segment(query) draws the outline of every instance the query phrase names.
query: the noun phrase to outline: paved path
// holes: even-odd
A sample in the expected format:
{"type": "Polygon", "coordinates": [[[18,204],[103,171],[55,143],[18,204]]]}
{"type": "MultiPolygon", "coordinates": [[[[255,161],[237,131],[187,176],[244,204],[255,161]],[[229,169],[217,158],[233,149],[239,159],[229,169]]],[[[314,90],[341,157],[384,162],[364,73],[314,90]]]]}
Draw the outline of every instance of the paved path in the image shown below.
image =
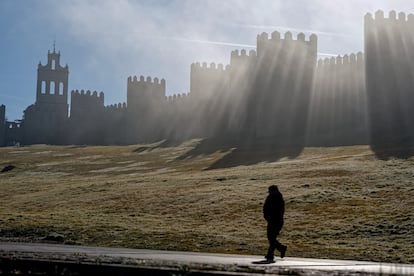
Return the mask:
{"type": "Polygon", "coordinates": [[[185,267],[191,271],[219,271],[223,275],[227,273],[232,274],[284,274],[294,272],[306,275],[318,275],[323,274],[328,275],[377,274],[385,275],[389,274],[396,275],[414,275],[414,265],[382,263],[359,261],[331,260],[287,257],[283,259],[277,258],[274,264],[257,264],[257,262],[263,260],[262,256],[220,254],[168,251],[119,248],[76,246],[54,244],[32,243],[16,243],[0,242],[0,258],[10,257],[27,260],[56,261],[62,261],[80,263],[95,263],[138,267],[161,267],[179,270],[185,267]]]}

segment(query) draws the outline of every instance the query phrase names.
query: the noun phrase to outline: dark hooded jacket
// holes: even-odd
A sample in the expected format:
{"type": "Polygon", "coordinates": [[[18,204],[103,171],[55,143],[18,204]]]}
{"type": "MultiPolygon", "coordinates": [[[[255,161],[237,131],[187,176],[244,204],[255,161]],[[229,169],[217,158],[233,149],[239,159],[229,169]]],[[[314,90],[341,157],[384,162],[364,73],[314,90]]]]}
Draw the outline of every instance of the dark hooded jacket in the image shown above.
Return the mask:
{"type": "Polygon", "coordinates": [[[281,224],[283,224],[283,218],[285,209],[283,196],[282,195],[277,189],[276,191],[272,191],[267,197],[264,204],[263,209],[264,218],[265,218],[268,223],[281,224]]]}

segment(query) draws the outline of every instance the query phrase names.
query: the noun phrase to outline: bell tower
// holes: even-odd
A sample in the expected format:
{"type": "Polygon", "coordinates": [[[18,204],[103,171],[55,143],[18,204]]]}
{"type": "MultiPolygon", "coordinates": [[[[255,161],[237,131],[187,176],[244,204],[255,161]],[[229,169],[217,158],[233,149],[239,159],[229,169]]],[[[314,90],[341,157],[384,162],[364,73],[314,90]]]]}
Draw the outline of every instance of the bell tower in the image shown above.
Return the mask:
{"type": "Polygon", "coordinates": [[[23,127],[23,144],[61,144],[66,143],[68,114],[68,76],[69,74],[68,65],[61,66],[60,61],[60,52],[56,52],[54,44],[52,53],[49,49],[47,64],[43,66],[39,61],[38,68],[36,94],[36,102],[24,111],[24,118],[22,123],[23,127]]]}
{"type": "Polygon", "coordinates": [[[57,112],[56,116],[62,116],[62,118],[67,118],[68,114],[68,74],[69,76],[68,64],[63,67],[60,64],[60,52],[55,52],[55,45],[53,48],[53,52],[48,51],[48,60],[46,65],[42,65],[39,61],[38,70],[36,96],[36,105],[45,105],[49,108],[57,112]]]}

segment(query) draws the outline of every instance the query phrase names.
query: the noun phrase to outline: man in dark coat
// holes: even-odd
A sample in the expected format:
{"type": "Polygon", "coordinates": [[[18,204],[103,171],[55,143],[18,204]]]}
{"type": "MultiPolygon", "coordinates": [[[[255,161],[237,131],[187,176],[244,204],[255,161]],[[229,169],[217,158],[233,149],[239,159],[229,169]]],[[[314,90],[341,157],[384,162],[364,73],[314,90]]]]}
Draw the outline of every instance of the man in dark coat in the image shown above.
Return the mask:
{"type": "Polygon", "coordinates": [[[272,185],[268,188],[269,194],[265,201],[263,208],[263,215],[267,222],[267,237],[269,242],[269,246],[267,254],[265,257],[267,261],[274,262],[274,252],[276,248],[280,252],[280,256],[282,259],[285,255],[287,248],[288,247],[280,243],[277,239],[279,233],[283,226],[284,220],[284,213],[285,209],[283,196],[276,185],[272,185]]]}

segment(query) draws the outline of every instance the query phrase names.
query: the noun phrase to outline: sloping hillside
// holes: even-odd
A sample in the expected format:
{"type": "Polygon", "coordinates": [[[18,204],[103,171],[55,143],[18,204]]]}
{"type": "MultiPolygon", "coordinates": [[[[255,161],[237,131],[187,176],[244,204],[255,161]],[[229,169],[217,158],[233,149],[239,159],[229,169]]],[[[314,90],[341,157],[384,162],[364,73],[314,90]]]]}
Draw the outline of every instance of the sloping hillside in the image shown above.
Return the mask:
{"type": "Polygon", "coordinates": [[[233,147],[200,147],[203,141],[193,140],[182,144],[164,143],[116,147],[37,146],[0,148],[0,166],[14,165],[14,169],[0,174],[0,240],[8,240],[58,242],[76,244],[231,253],[264,254],[267,246],[261,209],[269,184],[278,184],[286,200],[285,226],[280,237],[281,241],[289,246],[287,256],[323,258],[335,258],[414,263],[414,184],[414,158],[402,159],[378,160],[368,146],[360,146],[329,148],[306,148],[302,151],[285,149],[281,151],[249,148],[243,151],[233,147]]]}

